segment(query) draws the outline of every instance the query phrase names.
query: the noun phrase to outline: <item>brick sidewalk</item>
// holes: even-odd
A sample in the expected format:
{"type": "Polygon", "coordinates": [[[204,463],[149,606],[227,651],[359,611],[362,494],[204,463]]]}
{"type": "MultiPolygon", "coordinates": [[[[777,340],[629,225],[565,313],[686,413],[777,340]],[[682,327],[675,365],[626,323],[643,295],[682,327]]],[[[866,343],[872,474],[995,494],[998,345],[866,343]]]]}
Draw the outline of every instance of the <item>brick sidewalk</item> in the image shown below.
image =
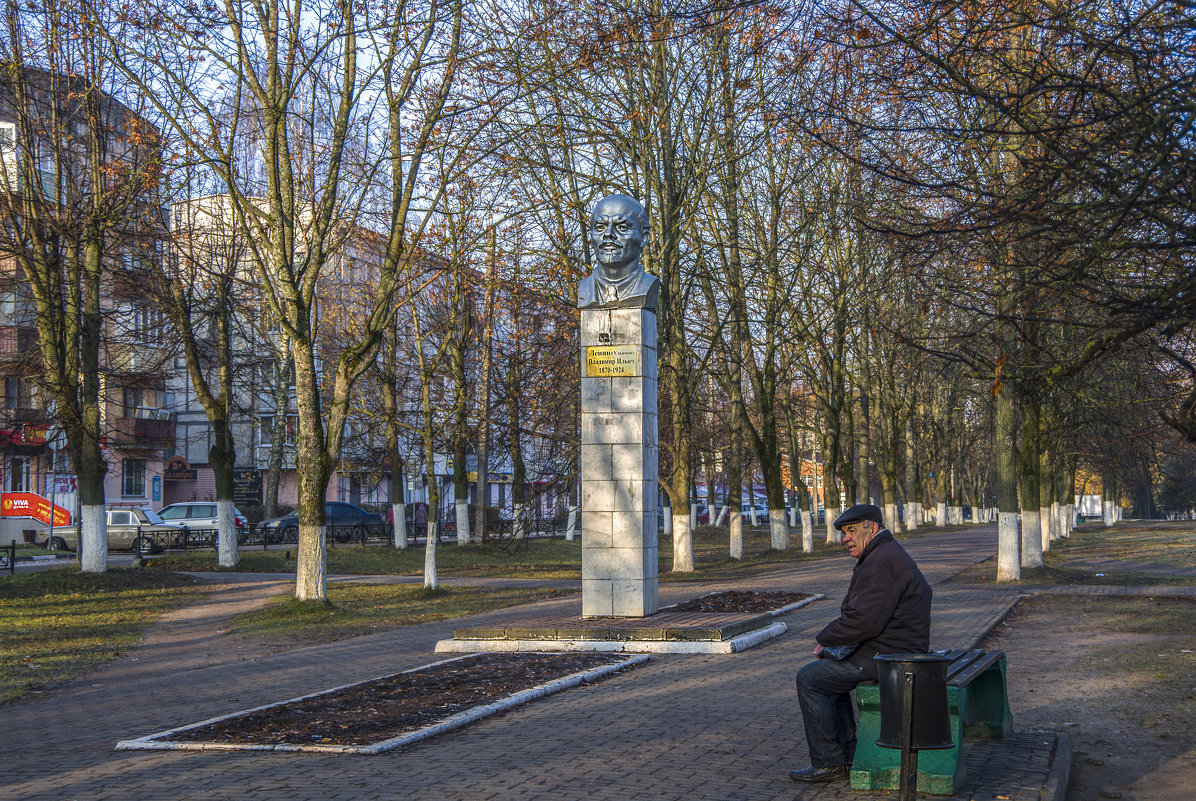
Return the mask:
{"type": "MultiPolygon", "coordinates": [[[[896,793],[855,793],[842,784],[804,789],[787,780],[786,771],[808,763],[793,685],[794,671],[811,657],[813,634],[835,614],[853,564],[847,556],[778,570],[735,584],[663,584],[662,605],[721,589],[791,590],[825,594],[827,599],[784,616],[790,632],[764,645],[736,655],[654,656],[647,665],[601,683],[548,698],[404,750],[369,757],[257,752],[116,752],[115,742],[226,713],[438,661],[432,647],[455,627],[502,621],[501,611],[250,659],[204,664],[201,643],[191,663],[177,658],[189,645],[185,628],[166,659],[140,649],[65,687],[0,708],[3,759],[0,799],[122,799],[277,799],[288,801],[336,799],[524,799],[742,801],[774,799],[872,799],[895,797],[896,793]]],[[[1052,775],[1055,736],[1021,735],[968,752],[972,773],[965,798],[1037,798],[1061,777],[1052,775]]],[[[961,588],[936,586],[933,638],[934,648],[970,647],[1004,615],[1020,591],[1006,588],[961,588]]],[[[905,543],[933,584],[996,552],[995,528],[983,527],[921,537],[905,543]]],[[[539,603],[545,612],[575,609],[581,601],[575,597],[539,603]]]]}

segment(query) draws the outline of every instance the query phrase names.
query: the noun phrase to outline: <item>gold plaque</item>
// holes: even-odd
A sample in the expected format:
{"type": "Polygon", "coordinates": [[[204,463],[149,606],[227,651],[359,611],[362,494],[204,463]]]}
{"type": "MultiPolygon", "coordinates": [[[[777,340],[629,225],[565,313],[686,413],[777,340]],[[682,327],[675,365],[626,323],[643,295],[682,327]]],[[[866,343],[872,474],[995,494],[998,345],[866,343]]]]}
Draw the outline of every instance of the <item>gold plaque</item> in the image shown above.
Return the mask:
{"type": "Polygon", "coordinates": [[[585,377],[632,377],[640,375],[640,347],[633,345],[615,346],[602,345],[585,347],[585,377]]]}

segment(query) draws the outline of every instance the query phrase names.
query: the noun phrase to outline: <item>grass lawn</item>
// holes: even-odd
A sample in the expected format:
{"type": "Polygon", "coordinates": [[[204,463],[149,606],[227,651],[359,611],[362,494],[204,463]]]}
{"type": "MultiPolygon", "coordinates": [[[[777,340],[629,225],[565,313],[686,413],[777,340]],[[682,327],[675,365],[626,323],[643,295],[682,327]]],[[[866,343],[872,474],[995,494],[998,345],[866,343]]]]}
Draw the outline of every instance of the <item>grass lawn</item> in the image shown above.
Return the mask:
{"type": "MultiPolygon", "coordinates": [[[[442,577],[485,577],[551,579],[580,579],[581,540],[537,539],[517,544],[506,541],[461,547],[442,544],[436,550],[438,575],[442,577]]],[[[425,555],[423,544],[399,550],[384,544],[372,544],[364,547],[357,545],[337,545],[326,548],[328,575],[422,575],[425,555]]],[[[294,573],[297,545],[288,549],[270,550],[242,549],[240,563],[231,571],[294,573]]],[[[156,567],[169,570],[220,571],[213,550],[153,557],[151,563],[156,567]]]]}
{"type": "MultiPolygon", "coordinates": [[[[1186,585],[1196,584],[1190,570],[1196,563],[1196,522],[1132,521],[1107,528],[1100,524],[1084,526],[1074,531],[1071,537],[1055,541],[1044,556],[1044,568],[1022,568],[1020,584],[1033,585],[1094,584],[1119,585],[1177,584],[1186,585]],[[1180,575],[1185,569],[1189,575],[1180,575]]],[[[967,582],[995,582],[996,561],[994,557],[957,575],[953,580],[967,582]]]]}
{"type": "Polygon", "coordinates": [[[292,597],[277,599],[265,609],[237,616],[230,629],[233,634],[262,636],[272,642],[298,645],[328,642],[431,621],[450,619],[539,600],[573,594],[550,588],[443,588],[429,590],[420,585],[337,583],[328,585],[328,604],[298,601],[292,597]]]}
{"type": "MultiPolygon", "coordinates": [[[[789,550],[772,551],[768,527],[744,527],[744,558],[736,561],[729,557],[728,529],[701,525],[695,529],[693,544],[696,573],[672,573],[672,539],[659,535],[659,575],[663,581],[709,580],[751,575],[775,566],[847,554],[841,545],[825,543],[825,527],[814,529],[815,553],[802,553],[800,528],[791,530],[789,550]]],[[[536,538],[517,543],[508,540],[463,546],[441,544],[437,549],[437,570],[440,577],[580,579],[581,540],[567,541],[562,538],[536,538]]],[[[327,549],[327,568],[329,575],[423,575],[424,545],[401,550],[379,543],[367,545],[330,545],[327,549]]],[[[288,549],[264,550],[243,547],[240,561],[232,572],[294,573],[296,545],[288,549]]],[[[214,550],[153,556],[151,564],[166,570],[219,571],[214,550]]],[[[923,526],[912,537],[943,530],[923,526]]],[[[912,535],[906,533],[897,535],[900,540],[912,535]]]]}
{"type": "Polygon", "coordinates": [[[66,681],[119,654],[137,641],[141,630],[156,619],[159,614],[192,598],[197,581],[191,577],[155,570],[111,570],[105,573],[84,573],[68,568],[11,576],[0,580],[0,703],[7,702],[38,688],[66,681]]]}

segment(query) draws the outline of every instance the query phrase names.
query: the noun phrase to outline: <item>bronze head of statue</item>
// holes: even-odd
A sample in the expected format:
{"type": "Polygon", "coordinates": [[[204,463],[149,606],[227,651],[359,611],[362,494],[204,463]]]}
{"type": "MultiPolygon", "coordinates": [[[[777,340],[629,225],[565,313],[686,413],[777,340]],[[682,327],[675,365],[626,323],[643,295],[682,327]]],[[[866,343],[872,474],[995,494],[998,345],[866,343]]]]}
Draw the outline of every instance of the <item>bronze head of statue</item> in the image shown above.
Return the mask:
{"type": "Polygon", "coordinates": [[[643,206],[631,196],[615,194],[603,198],[595,206],[591,215],[588,234],[596,259],[595,270],[581,281],[578,291],[578,308],[647,308],[655,312],[659,290],[659,280],[645,271],[640,263],[643,244],[649,233],[648,218],[643,206]]]}

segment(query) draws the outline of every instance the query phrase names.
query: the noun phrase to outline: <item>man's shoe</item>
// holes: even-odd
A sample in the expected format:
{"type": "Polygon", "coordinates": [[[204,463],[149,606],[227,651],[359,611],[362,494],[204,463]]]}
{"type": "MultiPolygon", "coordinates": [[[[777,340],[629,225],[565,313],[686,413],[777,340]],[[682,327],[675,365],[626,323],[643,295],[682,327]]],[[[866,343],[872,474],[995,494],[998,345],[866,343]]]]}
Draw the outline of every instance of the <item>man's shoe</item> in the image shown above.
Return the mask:
{"type": "Polygon", "coordinates": [[[792,780],[805,783],[824,783],[848,778],[848,769],[846,765],[841,765],[830,767],[810,767],[799,770],[793,770],[789,772],[789,776],[792,780]]]}

